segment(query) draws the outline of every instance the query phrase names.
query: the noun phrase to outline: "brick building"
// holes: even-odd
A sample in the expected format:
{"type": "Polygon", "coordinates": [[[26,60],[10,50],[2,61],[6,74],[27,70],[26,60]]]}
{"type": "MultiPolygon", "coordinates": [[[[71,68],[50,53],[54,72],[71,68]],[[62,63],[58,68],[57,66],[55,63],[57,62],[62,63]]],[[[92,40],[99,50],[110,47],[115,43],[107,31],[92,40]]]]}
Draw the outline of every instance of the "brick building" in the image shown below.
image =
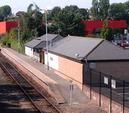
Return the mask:
{"type": "MultiPolygon", "coordinates": [[[[128,78],[129,69],[128,71],[129,65],[129,50],[112,44],[112,43],[102,39],[98,38],[79,37],[77,36],[68,36],[64,38],[63,38],[58,35],[48,34],[48,39],[49,37],[48,44],[48,48],[49,50],[47,54],[46,49],[46,43],[42,43],[47,40],[45,40],[46,36],[44,34],[43,39],[38,38],[31,41],[26,44],[25,46],[30,48],[30,50],[34,49],[38,49],[43,50],[43,51],[38,52],[39,56],[38,58],[42,59],[42,63],[46,65],[48,65],[49,69],[53,69],[54,72],[59,72],[64,75],[72,79],[86,94],[88,96],[94,100],[107,111],[113,111],[112,113],[116,113],[116,112],[113,112],[116,110],[120,112],[117,112],[117,113],[121,113],[123,111],[125,111],[124,95],[129,96],[125,93],[129,94],[125,90],[123,94],[123,81],[127,82],[126,88],[129,88],[129,76],[128,78]],[[37,42],[35,46],[35,40],[37,40],[38,41],[38,45],[37,42]],[[29,47],[33,45],[33,48],[29,47]]],[[[33,50],[32,54],[35,55],[33,50]]],[[[31,53],[26,51],[27,53],[25,54],[31,53]]]]}
{"type": "Polygon", "coordinates": [[[128,113],[129,110],[124,110],[129,108],[128,104],[129,102],[127,89],[126,89],[123,94],[123,81],[126,81],[126,88],[129,88],[129,75],[128,77],[129,71],[129,51],[128,49],[124,49],[118,46],[114,45],[110,42],[97,38],[90,38],[73,36],[69,36],[59,41],[49,48],[49,53],[45,55],[45,64],[68,77],[73,79],[84,92],[86,92],[87,96],[88,96],[97,102],[101,106],[109,113],[116,113],[115,111],[117,110],[117,113],[123,113],[121,112],[127,111],[127,113],[128,113]],[[127,98],[126,99],[126,103],[125,101],[123,97],[127,98]],[[125,102],[127,106],[125,108],[125,102]]]}
{"type": "MultiPolygon", "coordinates": [[[[32,40],[26,43],[25,46],[25,54],[30,57],[34,58],[34,59],[39,61],[43,63],[44,63],[44,51],[41,52],[41,50],[45,49],[46,47],[46,34],[39,37],[36,37],[32,40]]],[[[63,37],[57,34],[47,34],[48,41],[48,45],[50,46],[54,43],[63,38],[63,37]]]]}

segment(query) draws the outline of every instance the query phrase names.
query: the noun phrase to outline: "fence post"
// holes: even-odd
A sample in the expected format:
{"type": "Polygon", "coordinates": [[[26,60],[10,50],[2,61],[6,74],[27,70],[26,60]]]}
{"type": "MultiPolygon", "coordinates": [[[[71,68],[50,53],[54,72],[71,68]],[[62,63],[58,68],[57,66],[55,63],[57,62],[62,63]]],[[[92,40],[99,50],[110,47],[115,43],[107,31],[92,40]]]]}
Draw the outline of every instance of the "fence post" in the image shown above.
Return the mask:
{"type": "Polygon", "coordinates": [[[112,113],[112,76],[110,76],[110,113],[112,113]]]}
{"type": "Polygon", "coordinates": [[[91,68],[90,71],[90,99],[92,99],[92,77],[91,68]]]}
{"type": "Polygon", "coordinates": [[[125,81],[123,81],[123,113],[124,113],[125,105],[125,81]]]}
{"type": "Polygon", "coordinates": [[[101,75],[102,77],[101,73],[101,71],[99,77],[100,77],[99,80],[99,105],[101,108],[101,75]]]}

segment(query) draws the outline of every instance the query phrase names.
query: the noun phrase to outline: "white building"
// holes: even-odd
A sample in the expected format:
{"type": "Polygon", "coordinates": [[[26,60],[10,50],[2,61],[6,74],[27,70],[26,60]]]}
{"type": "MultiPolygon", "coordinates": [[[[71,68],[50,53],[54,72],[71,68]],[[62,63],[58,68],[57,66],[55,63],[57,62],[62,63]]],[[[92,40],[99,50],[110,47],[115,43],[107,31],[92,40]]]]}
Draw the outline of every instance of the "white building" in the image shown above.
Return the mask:
{"type": "Polygon", "coordinates": [[[46,35],[44,35],[40,37],[34,39],[29,42],[28,41],[25,45],[25,53],[26,55],[31,57],[38,61],[43,62],[44,62],[43,59],[44,61],[43,56],[44,58],[44,53],[42,53],[43,51],[42,52],[40,51],[46,48],[46,37],[48,41],[48,46],[52,46],[54,43],[55,42],[63,38],[62,36],[55,34],[47,34],[47,38],[46,35]]]}

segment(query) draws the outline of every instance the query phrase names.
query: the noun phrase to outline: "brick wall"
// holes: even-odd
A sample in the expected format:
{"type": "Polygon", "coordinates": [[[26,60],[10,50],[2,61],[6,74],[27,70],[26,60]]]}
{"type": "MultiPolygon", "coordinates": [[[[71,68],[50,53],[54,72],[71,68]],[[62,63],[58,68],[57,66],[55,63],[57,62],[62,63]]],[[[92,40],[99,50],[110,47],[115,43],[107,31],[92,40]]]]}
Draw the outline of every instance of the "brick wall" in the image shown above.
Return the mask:
{"type": "MultiPolygon", "coordinates": [[[[124,107],[126,108],[124,108],[124,112],[123,111],[123,105],[120,104],[112,100],[111,104],[112,103],[111,105],[110,102],[110,98],[107,97],[103,95],[101,95],[101,108],[107,112],[108,113],[125,113],[129,113],[129,108],[124,107]],[[110,112],[110,108],[111,108],[111,112],[110,112]]],[[[83,86],[83,91],[90,99],[91,97],[91,101],[92,100],[98,105],[100,105],[100,97],[99,93],[98,93],[93,90],[92,89],[90,94],[90,88],[87,86],[83,86]]]]}
{"type": "Polygon", "coordinates": [[[46,53],[45,55],[45,65],[49,65],[50,68],[51,66],[51,68],[56,70],[57,71],[70,78],[80,83],[81,85],[83,82],[83,64],[79,63],[63,57],[50,53],[48,53],[48,57],[46,53]]]}
{"type": "Polygon", "coordinates": [[[70,60],[62,57],[59,57],[59,67],[58,71],[66,75],[67,76],[68,76],[78,82],[82,84],[83,80],[83,64],[70,60]]]}

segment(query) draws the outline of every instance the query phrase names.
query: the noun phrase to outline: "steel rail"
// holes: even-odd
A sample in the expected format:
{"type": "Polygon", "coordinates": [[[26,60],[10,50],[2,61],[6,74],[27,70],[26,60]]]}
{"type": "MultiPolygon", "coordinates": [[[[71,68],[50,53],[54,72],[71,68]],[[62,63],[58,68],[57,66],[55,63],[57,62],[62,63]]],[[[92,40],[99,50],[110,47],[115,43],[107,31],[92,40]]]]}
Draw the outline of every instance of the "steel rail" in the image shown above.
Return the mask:
{"type": "MultiPolygon", "coordinates": [[[[22,80],[23,83],[26,82],[25,84],[29,84],[30,85],[29,88],[31,85],[32,89],[33,87],[35,91],[37,91],[38,94],[44,98],[42,99],[45,99],[50,105],[48,106],[51,106],[57,113],[61,113],[61,111],[46,98],[48,97],[45,97],[42,93],[41,95],[41,91],[40,93],[36,88],[34,88],[34,85],[28,80],[24,77],[22,73],[18,71],[14,65],[10,64],[10,61],[7,61],[7,59],[4,61],[1,60],[0,65],[0,66],[5,72],[7,74],[10,76],[11,76],[11,77],[16,83],[27,97],[31,102],[34,106],[40,113],[45,113],[43,112],[39,109],[39,108],[34,102],[33,100],[26,91],[23,87],[23,85],[22,87],[20,82],[19,84],[19,80],[18,82],[14,76],[14,73],[15,73],[15,77],[17,73],[18,75],[17,74],[18,78],[20,74],[20,77],[22,77],[23,81],[22,80]],[[12,68],[12,69],[9,68],[9,66],[8,68],[9,64],[12,68]],[[10,72],[10,70],[13,71],[14,71],[14,72],[10,72]],[[7,65],[8,63],[8,66],[7,65]]],[[[3,57],[2,55],[2,58],[3,59],[6,59],[4,58],[3,57]]]]}

